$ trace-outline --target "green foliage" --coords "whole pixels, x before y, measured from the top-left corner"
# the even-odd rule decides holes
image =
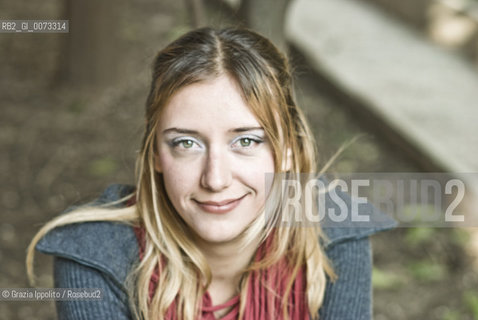
[[[408,229],[405,237],[405,241],[409,246],[416,247],[421,244],[425,243],[433,238],[433,237],[435,233],[435,229],[431,228],[418,227],[416,228],[412,228]]]
[[[478,292],[476,291],[468,291],[463,294],[464,305],[465,304],[472,314],[474,319],[478,319]]]
[[[446,311],[442,317],[442,320],[461,320],[462,318],[462,316],[460,312],[455,310],[446,310]]]
[[[400,213],[400,217],[401,215],[403,221],[410,222],[417,222],[417,223],[421,222],[434,221],[444,213],[438,211],[438,210],[434,205],[430,204],[423,204],[421,205],[405,205]]]
[[[394,272],[390,271],[381,270],[375,267],[374,266],[372,274],[372,284],[373,288],[378,289],[394,289],[399,287],[403,285],[405,281],[404,277]]]
[[[186,33],[192,29],[186,25],[179,24],[170,29],[167,35],[167,39],[171,41],[172,41],[178,38]]]
[[[408,265],[408,270],[413,277],[417,280],[427,282],[431,282],[440,281],[444,279],[446,275],[446,270],[444,266],[440,264],[424,260],[422,261],[414,262]]]
[[[72,101],[71,102],[67,107],[67,110],[72,113],[75,114],[80,114],[85,110],[86,106],[86,103],[87,102],[76,99]]]
[[[93,176],[98,177],[105,177],[110,175],[117,171],[118,167],[119,167],[117,161],[109,157],[105,157],[98,159],[91,162],[88,169],[89,173]]]
[[[468,243],[470,238],[470,234],[467,231],[459,229],[453,229],[450,240],[453,243],[460,246],[464,246]]]

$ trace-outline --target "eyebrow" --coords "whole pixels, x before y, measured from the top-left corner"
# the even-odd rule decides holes
[[[182,128],[173,127],[171,128],[165,129],[162,134],[175,133],[188,134],[195,135],[199,134],[199,132],[194,130]],[[257,130],[261,130],[263,131],[265,130],[261,127],[237,127],[239,128],[230,129],[229,132],[234,132],[236,133],[245,132]]]
[[[261,127],[238,127],[240,128],[236,128],[228,131],[235,132],[244,132],[251,131],[260,130],[264,131],[265,130]]]

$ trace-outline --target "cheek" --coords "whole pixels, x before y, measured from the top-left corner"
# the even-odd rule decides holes
[[[176,208],[182,197],[190,192],[195,185],[197,180],[196,173],[198,171],[193,168],[195,163],[188,162],[187,164],[183,161],[174,158],[169,154],[159,153],[159,159],[161,163],[163,180],[168,196]]]
[[[275,165],[274,158],[271,150],[268,154],[268,156],[265,160],[262,169],[263,171],[261,175],[262,181],[264,188],[264,198],[266,199],[271,189],[273,180],[275,173]]]
[[[271,182],[274,174],[274,160],[272,155],[268,152],[260,157],[248,163],[244,164],[240,166],[241,170],[240,176],[242,176],[247,183],[255,189],[260,197],[264,200],[267,196],[270,189]]]

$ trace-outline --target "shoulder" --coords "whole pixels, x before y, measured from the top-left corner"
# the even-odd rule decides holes
[[[325,249],[329,249],[340,243],[353,240],[362,240],[378,232],[385,231],[396,227],[397,223],[393,218],[379,210],[364,198],[355,198],[337,188],[333,188],[322,197],[318,199],[318,203],[319,210],[322,214],[320,223],[325,237],[323,241],[323,245]],[[328,183],[325,179],[321,178],[326,184]]]
[[[94,268],[107,275],[115,281],[119,285],[123,285],[129,272],[138,259],[138,247],[135,233],[132,227],[124,223],[116,222],[106,222],[98,221],[73,224],[57,228],[49,232],[37,243],[36,248],[40,252],[75,261],[83,265]],[[101,196],[89,205],[97,205],[117,200],[134,191],[134,187],[123,185],[111,185],[105,190]]]
[[[348,194],[335,189],[331,193],[327,194],[322,200],[324,204],[322,208],[325,212],[321,222],[324,235],[323,245],[327,256],[332,264],[334,271],[338,277],[334,282],[328,279],[322,306],[319,311],[320,319],[343,319],[348,318],[350,314],[354,314],[354,319],[372,319],[372,288],[371,284],[372,264],[372,256],[369,236],[381,231],[389,230],[397,226],[397,222],[393,219],[380,211],[370,203],[352,197]]]
[[[89,222],[85,223],[73,224],[53,229],[41,239],[36,246],[37,251],[76,261],[84,265],[95,268],[111,277],[119,284],[123,284],[129,272],[140,256],[136,236],[132,227],[123,223],[107,222]],[[352,241],[364,239],[377,232],[393,228],[396,224],[394,220],[379,211],[372,205],[368,203],[361,203],[357,206],[355,200],[346,193],[336,190],[334,194],[327,194],[325,198],[325,208],[327,213],[321,222],[325,238],[323,244],[326,251],[331,251],[337,244],[348,243],[353,247]],[[115,184],[108,187],[98,199],[90,205],[97,205],[117,200],[134,191],[133,186]],[[368,222],[355,221],[353,214],[358,214],[362,217],[368,217]],[[345,212],[345,218],[336,219],[336,215]]]

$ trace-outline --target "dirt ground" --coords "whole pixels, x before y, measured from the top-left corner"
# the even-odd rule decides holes
[[[0,211],[0,288],[28,287],[24,264],[26,246],[40,226],[70,205],[92,199],[110,183],[132,183],[134,179],[134,161],[142,130],[143,110],[149,83],[150,65],[156,51],[188,28],[182,2],[168,0],[164,1],[142,0],[129,7],[121,31],[124,40],[122,74],[128,74],[113,85],[104,87],[97,91],[80,91],[74,86],[52,86],[55,65],[62,53],[57,35],[33,34],[26,35],[0,34]],[[450,229],[399,228],[373,237],[374,257],[374,318],[378,320],[419,319],[453,320],[458,319],[478,319],[478,276],[471,266],[471,259],[463,249],[467,239],[466,231]],[[418,167],[398,150],[392,147],[370,128],[357,122],[356,118],[338,97],[327,91],[319,80],[306,72],[307,66],[298,61],[297,95],[315,131],[322,160],[328,159],[342,143],[358,134],[366,133],[366,137],[359,140],[343,153],[334,166],[336,171],[363,172],[391,171],[400,172],[420,171]],[[0,302],[0,319],[55,319],[54,306],[51,302]],[[40,5],[19,1],[0,8],[7,18],[54,18],[61,2],[49,0]],[[51,258],[38,254],[36,262],[36,272],[39,287],[52,286]],[[214,16],[228,20],[216,11]]]

